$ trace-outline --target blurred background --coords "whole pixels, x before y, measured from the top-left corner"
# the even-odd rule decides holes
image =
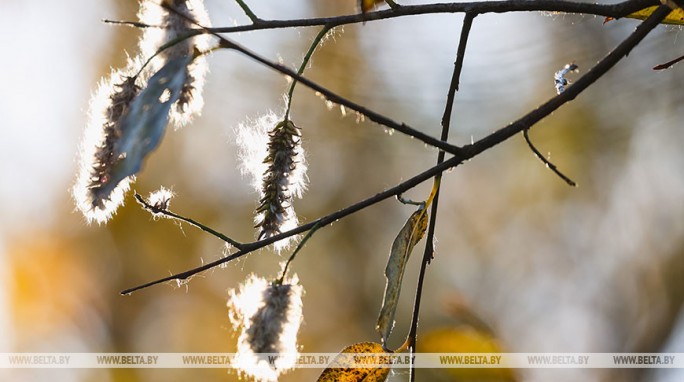
[[[684,54],[681,28],[660,26],[622,62],[589,90],[530,130],[532,139],[579,187],[569,188],[534,157],[518,136],[448,173],[444,179],[438,219],[436,257],[428,269],[419,329],[425,338],[442,338],[434,333],[481,336],[507,352],[684,352],[684,278],[684,129],[684,64],[657,73],[651,67]],[[101,77],[126,63],[126,51],[135,54],[139,30],[103,24],[102,19],[135,20],[137,1],[2,1],[0,40],[5,49],[0,66],[0,331],[0,352],[234,352],[237,336],[228,322],[227,294],[251,273],[274,278],[284,257],[266,249],[199,276],[186,285],[160,285],[123,298],[121,290],[220,258],[227,252],[222,242],[193,228],[150,218],[128,194],[126,204],[106,226],[87,225],[68,194],[75,178],[77,150],[86,123],[89,99]],[[258,196],[238,168],[235,128],[272,110],[280,113],[287,82],[282,76],[235,53],[219,51],[210,57],[203,115],[182,130],[168,131],[159,149],[149,158],[133,189],[145,195],[163,185],[177,193],[171,210],[197,219],[238,240],[254,240],[253,215]],[[638,20],[604,21],[599,17],[532,13],[478,15],[473,26],[453,115],[451,143],[466,144],[507,124],[555,95],[553,74],[572,61],[584,72],[635,29]],[[347,98],[437,137],[463,16],[429,15],[346,26],[317,51],[305,75]],[[413,209],[390,199],[317,232],[293,264],[305,291],[300,343],[304,352],[336,352],[352,342],[380,340],[374,329],[383,294],[385,265],[392,241]],[[309,221],[372,195],[434,165],[437,152],[416,141],[330,108],[311,91],[300,85],[293,101],[293,120],[302,128],[309,169],[310,188],[295,207],[302,222]],[[18,381],[233,381],[237,375],[220,369],[166,370],[0,370],[0,379]],[[232,38],[265,56],[297,68],[317,28],[237,33]],[[514,377],[527,381],[682,381],[682,371],[617,370],[529,370],[517,370]],[[255,13],[265,19],[283,19],[356,13],[354,0],[249,0]],[[408,330],[420,255],[409,262],[390,346],[399,346]],[[205,0],[214,27],[249,22],[232,1]],[[418,370],[421,380],[491,380],[501,376]],[[285,376],[282,381],[314,380],[320,370],[302,369]],[[405,196],[424,200],[431,185],[425,183]],[[451,351],[474,351],[463,342],[452,341]],[[390,380],[406,380],[408,374],[399,370]]]

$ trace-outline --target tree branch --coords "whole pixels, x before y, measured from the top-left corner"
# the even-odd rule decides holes
[[[470,159],[510,138],[514,135],[530,127],[566,103],[572,100],[602,76],[623,58],[654,28],[670,13],[671,9],[665,5],[661,5],[644,21],[637,27],[635,31],[590,70],[581,77],[563,93],[556,96],[516,121],[475,142],[462,148],[451,158],[391,188],[355,204],[331,214],[283,233],[252,243],[243,244],[243,249],[225,257],[199,267],[122,291],[124,295],[161,283],[174,280],[184,280],[196,274],[215,267],[285,238],[305,232],[316,226],[321,228],[333,222],[408,190],[446,170],[457,166],[466,160]]]
[[[574,99],[583,91],[601,77],[624,57],[628,55],[635,46],[670,13],[671,9],[665,5],[661,5],[645,20],[637,27],[635,31],[599,62],[562,93],[554,97],[531,112],[517,120],[472,144],[462,146],[464,157],[471,158],[492,147],[529,128],[556,110],[564,104]]]
[[[196,274],[215,267],[267,246],[275,242],[310,230],[316,227],[318,229],[373,205],[402,193],[433,177],[437,174],[458,165],[463,160],[459,157],[453,157],[448,160],[421,173],[393,187],[345,208],[288,231],[265,239],[254,242],[242,244],[243,248],[234,253],[210,263],[205,264],[187,271],[176,274],[166,277],[122,291],[121,294],[126,295],[147,287],[173,280],[184,280]]]
[[[328,100],[334,103],[345,106],[348,109],[356,111],[372,121],[390,128],[417,139],[429,145],[443,150],[449,153],[457,155],[460,153],[460,148],[437,139],[429,135],[415,129],[403,123],[399,123],[385,116],[360,105],[343,97],[308,79],[299,75],[291,69],[283,65],[271,61],[249,50],[230,40],[221,37],[221,47],[234,50],[239,52],[272,69],[289,76],[298,82],[306,86],[322,95]]]
[[[576,14],[588,14],[616,18],[620,18],[647,7],[662,4],[657,0],[629,0],[615,4],[582,3],[558,0],[507,0],[501,1],[424,4],[420,5],[403,5],[399,7],[363,14],[316,18],[287,20],[261,20],[258,24],[224,27],[208,28],[206,33],[230,33],[270,29],[319,26],[337,26],[367,22],[371,21],[418,15],[452,13],[471,13],[475,14],[537,11],[546,12],[558,12]]]

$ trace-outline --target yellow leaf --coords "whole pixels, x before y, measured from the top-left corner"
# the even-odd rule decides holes
[[[442,328],[430,330],[421,335],[418,344],[418,351],[422,353],[503,353],[502,348],[498,340],[492,334],[474,328],[468,325],[460,325],[452,328]],[[445,373],[456,380],[479,381],[515,381],[516,377],[511,369],[501,368],[463,368],[455,367],[446,369],[439,369],[438,372]]]
[[[348,346],[339,353],[322,373],[316,381],[321,382],[382,382],[386,380],[390,370],[388,367],[374,367],[362,368],[344,367],[351,364],[353,360],[344,355],[364,353],[362,354],[376,354],[387,355],[380,344],[372,342],[362,342]]]
[[[684,25],[684,9],[680,8],[677,8],[670,13],[665,19],[662,23],[667,24]],[[659,6],[652,6],[633,13],[626,17],[633,18],[643,20],[652,14]]]
[[[427,228],[428,221],[427,210],[425,206],[422,206],[411,215],[393,242],[385,272],[386,280],[386,287],[381,310],[378,319],[376,328],[381,335],[385,344],[391,332],[394,322],[394,317],[397,305],[404,273],[408,259],[414,247],[423,237]]]
[[[378,4],[384,2],[384,0],[359,0],[359,6],[363,14],[371,10]]]

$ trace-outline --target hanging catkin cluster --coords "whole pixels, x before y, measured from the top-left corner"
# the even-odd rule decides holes
[[[253,275],[237,291],[231,290],[228,304],[231,313],[230,318],[235,330],[240,331],[237,347],[237,351],[233,366],[243,374],[251,377],[258,381],[277,381],[278,376],[284,371],[293,367],[298,354],[297,343],[297,335],[302,319],[302,300],[303,288],[298,283],[296,276],[289,280],[285,280],[282,284],[270,283],[264,279]],[[279,355],[278,359],[274,363],[269,362],[269,356]]]
[[[201,92],[206,71],[206,62],[198,52],[208,50],[210,41],[208,36],[195,36],[167,48],[143,67],[143,63],[155,55],[164,44],[171,43],[190,33],[197,23],[209,27],[209,21],[201,0],[165,0],[162,4],[151,0],[142,0],[139,15],[141,22],[155,26],[146,28],[139,42],[140,54],[129,59],[125,69],[112,71],[109,78],[102,81],[91,101],[89,113],[89,120],[80,149],[80,169],[72,192],[78,208],[90,222],[105,223],[123,202],[124,196],[147,154],[155,149],[161,138],[169,118],[178,126],[187,123],[193,114],[199,113],[202,106]]]
[[[81,166],[73,192],[77,206],[85,215],[89,221],[106,222],[122,202],[124,194],[129,189],[130,177],[113,185],[111,171],[118,158],[115,147],[122,134],[120,123],[130,104],[139,92],[140,88],[136,83],[136,78],[130,75],[131,70],[113,70],[109,78],[102,81],[91,101],[91,105],[86,133],[81,146]]]
[[[305,185],[304,175],[306,170],[301,143],[301,131],[291,120],[286,120],[277,124],[269,134],[268,152],[264,162],[269,165],[263,176],[260,202],[257,211],[257,222],[256,227],[260,228],[259,238],[267,238],[278,234],[289,229],[294,228],[297,224],[297,218],[292,204],[295,197],[300,197]]]

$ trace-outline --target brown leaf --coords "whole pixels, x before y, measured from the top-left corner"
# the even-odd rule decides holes
[[[386,343],[394,325],[394,317],[398,302],[403,276],[407,262],[414,247],[423,237],[427,228],[428,220],[427,211],[425,206],[421,206],[418,210],[413,213],[402,228],[393,243],[385,272],[386,280],[386,287],[381,310],[378,319],[376,329],[382,335],[383,343]]]
[[[369,354],[390,355],[383,350],[382,344],[371,342],[362,342],[348,346],[339,353],[322,373],[316,381],[321,382],[382,382],[386,380],[390,370],[390,367],[367,367],[363,368],[355,367],[345,367],[350,366],[354,363],[353,354]]]

